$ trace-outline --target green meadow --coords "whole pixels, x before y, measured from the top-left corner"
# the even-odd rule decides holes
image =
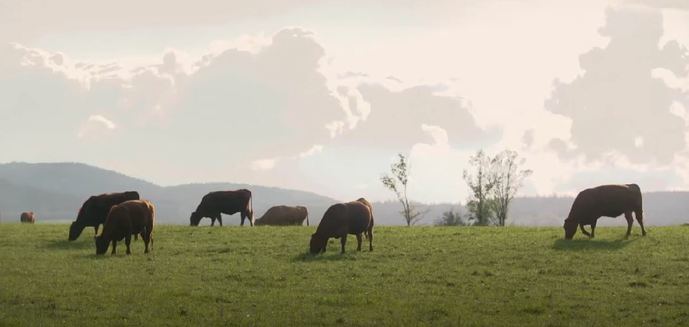
[[[564,241],[562,228],[476,227],[375,227],[373,252],[356,252],[356,237],[349,236],[346,255],[339,254],[339,241],[332,240],[326,254],[314,257],[307,254],[308,240],[315,227],[197,227],[156,225],[152,253],[144,255],[142,240],[132,241],[132,256],[126,256],[123,241],[118,244],[118,255],[95,256],[92,228],[87,228],[77,242],[67,242],[67,224],[0,224],[0,326],[104,325],[180,325],[301,326],[305,325],[382,326],[502,326],[511,325],[562,326],[676,326],[689,324],[689,227],[650,227],[647,237],[641,237],[636,225],[630,240],[623,240],[624,228],[597,228],[595,240],[584,239],[579,232],[573,241]]]

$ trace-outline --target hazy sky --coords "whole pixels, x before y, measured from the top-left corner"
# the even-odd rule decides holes
[[[606,183],[637,182],[646,190],[689,189],[689,1],[514,0],[510,1],[305,1],[231,1],[200,0],[171,5],[170,1],[0,1],[0,162],[20,161],[37,162],[75,161],[96,165],[164,185],[211,181],[243,182],[308,190],[346,200],[362,196],[377,200],[391,198],[378,181],[398,152],[411,155],[410,197],[425,202],[465,201],[468,189],[460,176],[469,156],[481,148],[493,153],[508,147],[520,152],[533,172],[521,194],[573,193],[584,187]]]

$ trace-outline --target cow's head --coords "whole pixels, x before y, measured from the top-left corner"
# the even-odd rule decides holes
[[[104,239],[102,235],[100,235],[95,237],[96,253],[98,255],[103,255],[107,250],[109,243],[109,242]]]
[[[563,228],[565,232],[565,239],[570,240],[572,239],[575,234],[577,230],[577,223],[572,220],[566,219],[564,223]]]
[[[68,241],[73,241],[77,239],[80,235],[84,228],[84,226],[79,223],[78,224],[75,220],[70,226],[69,231]]]
[[[314,233],[311,237],[310,244],[310,253],[314,255],[319,253],[324,252],[325,247],[327,242],[327,238],[320,237],[320,236]]]
[[[198,226],[201,219],[201,215],[195,211],[191,213],[190,220],[190,226]]]

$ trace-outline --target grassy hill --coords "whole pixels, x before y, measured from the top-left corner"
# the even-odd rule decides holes
[[[66,242],[64,225],[39,224],[35,225],[1,224],[0,234],[0,325],[243,325],[278,326],[323,325],[434,325],[456,325],[633,326],[644,325],[673,326],[689,324],[689,254],[686,250],[689,228],[683,226],[650,228],[648,237],[640,237],[637,225],[630,240],[621,240],[624,228],[597,228],[598,239],[563,241],[561,228],[403,227],[376,227],[373,252],[355,252],[355,238],[349,237],[346,255],[338,254],[339,243],[332,242],[325,255],[314,257],[305,254],[309,237],[315,227],[234,227],[216,228],[161,225],[155,228],[153,252],[144,256],[142,241],[133,242],[131,256],[124,255],[124,245],[120,243],[118,255],[96,257],[92,239],[84,237],[73,243]]]

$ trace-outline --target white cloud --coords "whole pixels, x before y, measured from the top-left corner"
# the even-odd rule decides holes
[[[114,122],[105,117],[101,115],[91,115],[82,125],[77,134],[78,138],[92,137],[115,130],[117,126]]]
[[[274,168],[278,160],[278,159],[273,158],[271,159],[264,159],[256,160],[251,163],[251,169],[254,170],[259,171],[263,171],[270,170]]]
[[[298,158],[303,158],[314,155],[314,154],[319,153],[323,150],[323,146],[321,145],[314,145],[314,146],[305,151],[300,153],[298,156]]]

